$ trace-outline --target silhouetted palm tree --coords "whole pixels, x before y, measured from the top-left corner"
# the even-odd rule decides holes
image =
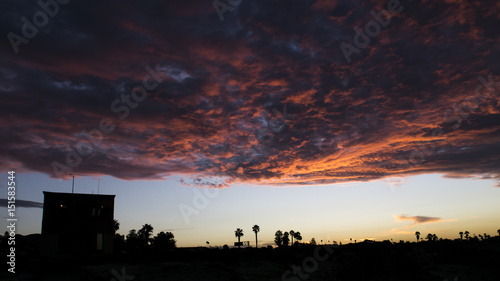
[[[426,238],[428,241],[432,241],[434,236],[430,233],[426,236]]]
[[[238,228],[237,228],[235,232],[235,235],[238,239],[238,247],[240,248],[241,246],[240,241],[240,237],[244,236],[243,231],[242,229]]]
[[[461,231],[462,232],[459,232],[460,238],[462,241],[463,238],[463,234],[465,233]]]
[[[126,237],[127,237],[127,241],[129,239],[132,239],[137,238],[137,234],[135,229],[131,229],[133,230],[130,230]]]
[[[159,233],[158,232],[157,236],[153,237],[153,245],[156,249],[161,250],[176,248],[176,241],[172,232],[163,232],[163,231]],[[207,240],[207,244],[208,246],[208,242]]]
[[[252,228],[252,230],[255,234],[256,240],[256,248],[258,248],[258,243],[257,234],[260,230],[260,227],[258,225],[254,225]]]
[[[302,238],[301,233],[297,231],[298,232],[295,232],[293,236],[296,240],[295,244],[296,243],[297,243],[302,240]]]
[[[275,243],[278,247],[282,245],[283,239],[283,234],[281,230],[277,230],[279,231],[276,231],[275,236],[275,240],[274,238]]]
[[[116,235],[116,233],[119,229],[120,223],[117,221],[119,220],[113,219],[113,228],[115,233]]]
[[[129,249],[134,249],[139,246],[140,239],[135,229],[131,229],[133,230],[130,230],[126,237],[126,244]]]
[[[466,240],[469,240],[469,233],[470,235],[469,231],[466,231],[464,232]]]
[[[288,246],[290,241],[289,237],[289,233],[288,232],[284,232],[283,235],[283,240],[282,238],[283,244],[284,246]]]
[[[292,229],[289,233],[291,237],[291,245],[293,245],[293,241],[295,233]]]
[[[148,245],[151,239],[150,237],[152,236],[153,231],[153,227],[149,224],[144,224],[140,230],[137,233],[139,237],[142,241],[144,245]]]
[[[435,234],[433,234],[432,240],[435,241],[439,240],[438,239],[437,235]]]
[[[415,232],[415,233],[417,241],[418,243],[419,241],[421,233],[418,231]]]

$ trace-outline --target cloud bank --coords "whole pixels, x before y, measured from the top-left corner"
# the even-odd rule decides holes
[[[499,98],[500,58],[498,29],[500,5],[497,1],[401,1],[402,10],[348,63],[340,47],[341,42],[354,43],[356,26],[361,28],[374,19],[371,12],[387,9],[385,1],[243,1],[235,10],[225,13],[222,23],[210,1],[109,1],[105,6],[99,1],[70,1],[26,44],[21,44],[17,56],[6,36],[0,43],[0,96],[0,168],[42,172],[54,177],[74,175],[108,175],[127,180],[159,179],[180,174],[204,185],[219,187],[237,182],[263,184],[325,184],[376,179],[425,173],[443,173],[455,178],[474,176],[498,180],[500,176],[500,106]],[[0,34],[21,33],[24,15],[29,19],[41,7],[28,1],[2,1],[0,12]],[[84,133],[99,130],[103,137]],[[146,89],[147,95],[137,91],[139,85]],[[425,218],[413,217],[420,224]],[[102,128],[112,128],[111,132],[105,133]]]
[[[43,208],[43,203],[33,201],[25,200],[15,200],[15,207],[17,208],[21,207],[28,208]],[[0,207],[4,207],[7,208],[9,204],[7,199],[0,198]]]

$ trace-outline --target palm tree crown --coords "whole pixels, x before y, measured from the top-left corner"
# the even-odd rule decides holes
[[[289,234],[288,232],[284,232],[283,235],[283,237],[282,242],[284,246],[288,246],[289,244],[290,239],[289,238]]]
[[[433,237],[434,238],[433,234],[429,233],[426,238],[427,238],[428,241],[433,241]]]
[[[255,234],[256,240],[256,248],[258,247],[258,243],[257,234],[260,230],[260,227],[258,225],[254,225],[252,228],[252,230]]]
[[[237,228],[235,231],[235,237],[239,238],[238,239],[238,245],[240,242],[240,237],[244,236],[243,231],[241,228]],[[240,245],[237,246],[240,247]]]
[[[279,231],[276,231],[275,235],[275,239],[274,240],[276,245],[279,247],[282,245],[283,234],[281,230],[277,230]]]
[[[301,233],[298,231],[296,232],[295,232],[293,236],[296,240],[296,244],[299,240],[300,242],[302,239]]]
[[[140,230],[137,233],[139,237],[142,241],[144,245],[149,245],[149,244],[151,240],[150,236],[151,237],[154,229],[151,224],[144,224]]]
[[[113,227],[115,234],[119,229],[120,224],[117,219],[113,219]]]

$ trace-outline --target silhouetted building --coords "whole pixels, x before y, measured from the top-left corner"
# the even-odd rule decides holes
[[[46,256],[67,255],[103,255],[112,254],[113,250],[113,242],[114,230],[113,226],[114,214],[114,201],[115,195],[97,195],[89,194],[57,193],[44,191],[44,197],[42,229],[41,254]]]

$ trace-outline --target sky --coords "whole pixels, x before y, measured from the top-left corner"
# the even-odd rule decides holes
[[[1,1],[0,6],[0,58],[0,210],[6,219],[7,171],[16,171],[20,234],[40,233],[43,191],[71,192],[71,175],[75,175],[75,192],[115,194],[115,217],[120,221],[122,234],[149,222],[158,231],[172,231],[180,246],[233,244],[235,228],[243,228],[246,240],[254,241],[251,225],[260,224],[259,243],[272,243],[274,231],[300,230],[305,240],[344,241],[370,239],[414,240],[414,231],[436,233],[439,237],[458,238],[458,231],[495,234],[500,216],[500,128],[499,3],[495,1],[312,1],[107,1],[46,1],[41,4],[31,1]]]

